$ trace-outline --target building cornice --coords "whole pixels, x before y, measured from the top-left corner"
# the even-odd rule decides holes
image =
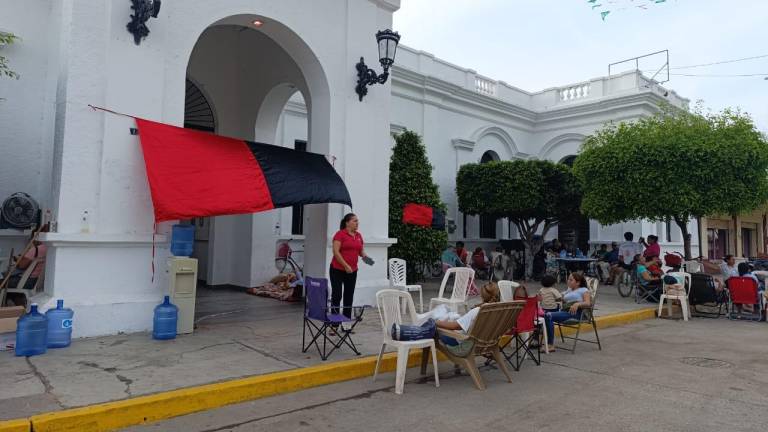
[[[393,13],[400,9],[400,0],[368,0],[372,3],[378,7],[385,10]]]
[[[454,148],[457,150],[462,150],[473,151],[475,145],[475,141],[460,138],[456,138],[451,140]]]

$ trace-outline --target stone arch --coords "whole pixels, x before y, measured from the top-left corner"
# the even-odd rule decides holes
[[[502,128],[495,126],[488,126],[490,127],[485,127],[478,130],[472,135],[472,140],[476,143],[486,136],[494,136],[502,142],[509,152],[509,158],[518,158],[523,157],[516,144],[514,139]]]
[[[257,114],[255,128],[255,141],[274,144],[277,131],[277,127],[280,117],[284,110],[286,105],[290,99],[298,90],[301,94],[307,104],[307,93],[297,88],[297,86],[291,83],[282,83],[272,88],[267,94],[262,102]],[[306,121],[311,121],[309,114]]]
[[[574,141],[578,141],[579,145],[573,151],[569,151],[568,155],[578,152],[580,146],[586,137],[585,135],[577,133],[567,133],[558,136],[552,139],[543,146],[538,156],[539,159],[549,159],[553,152],[560,147]]]

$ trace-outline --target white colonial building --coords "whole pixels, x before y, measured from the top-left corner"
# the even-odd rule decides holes
[[[171,222],[154,226],[152,206],[138,137],[130,133],[134,119],[93,110],[89,104],[165,123],[213,131],[218,134],[299,148],[329,156],[348,188],[365,237],[367,251],[379,264],[361,269],[356,301],[371,304],[376,289],[387,285],[384,262],[393,239],[388,238],[388,166],[393,133],[408,128],[423,135],[441,193],[457,226],[450,238],[485,243],[516,236],[503,221],[483,221],[457,213],[454,176],[460,164],[490,159],[545,158],[560,161],[576,154],[583,138],[609,121],[629,120],[653,113],[661,101],[683,106],[687,101],[634,72],[532,93],[480,76],[474,71],[446,63],[429,54],[400,46],[391,81],[372,87],[362,103],[355,92],[356,64],[362,55],[370,66],[380,71],[374,33],[390,27],[401,0],[194,0],[164,1],[158,17],[148,20],[149,34],[138,46],[127,29],[132,1],[16,0],[3,2],[0,30],[17,34],[22,40],[1,50],[21,79],[0,79],[0,199],[20,190],[28,193],[50,211],[58,229],[41,237],[49,247],[44,290],[35,300],[45,308],[61,297],[77,312],[76,337],[150,329],[152,310],[168,289],[164,271]],[[286,238],[303,247],[306,274],[325,276],[330,258],[330,239],[347,207],[331,204],[198,221],[196,254],[200,261],[200,277],[210,285],[255,286],[274,274],[275,243]],[[617,240],[627,228],[642,236],[660,232],[663,246],[680,246],[679,232],[673,228],[667,238],[663,224],[638,223],[606,228],[589,223],[589,239],[594,242]],[[23,247],[25,233],[0,229],[0,256]]]

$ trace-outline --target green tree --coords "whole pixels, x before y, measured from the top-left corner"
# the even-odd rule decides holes
[[[389,248],[389,256],[405,259],[408,267],[407,271],[409,280],[414,280],[421,277],[419,270],[425,265],[436,261],[447,244],[447,231],[412,225],[402,224],[403,209],[406,204],[411,203],[421,204],[444,210],[446,206],[441,202],[437,186],[432,179],[432,167],[426,155],[426,150],[419,135],[411,131],[406,131],[395,137],[396,142],[390,162],[389,185],[389,236],[397,239],[397,243]]]
[[[461,167],[457,175],[457,190],[459,209],[466,214],[487,214],[499,218],[507,218],[516,226],[525,245],[526,267],[526,277],[530,278],[532,274],[533,256],[540,248],[547,233],[560,221],[578,215],[581,196],[577,181],[568,166],[544,160],[517,160],[492,162],[481,164],[468,164]]]
[[[18,79],[20,75],[14,71],[10,69],[7,58],[1,55],[0,56],[0,77],[4,76],[6,77]],[[12,33],[0,32],[0,48],[6,45],[14,44],[19,38]]]
[[[657,115],[641,119],[633,123],[610,124],[586,139],[574,164],[574,171],[584,191],[581,212],[603,224],[610,224],[639,219],[654,221],[675,221],[683,235],[686,259],[691,257],[691,245],[688,224],[691,219],[716,214],[734,215],[755,209],[768,200],[768,143],[747,115],[727,109],[719,113],[703,114],[700,107],[692,113],[666,106]]]

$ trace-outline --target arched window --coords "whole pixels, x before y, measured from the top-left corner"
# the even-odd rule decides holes
[[[482,164],[494,161],[499,161],[500,159],[497,153],[493,151],[489,150],[484,153],[481,158],[480,163]]]
[[[570,155],[561,159],[560,163],[564,164],[572,168],[575,161],[577,156],[575,155]]]
[[[215,120],[213,111],[208,101],[200,89],[191,80],[187,79],[186,84],[185,110],[184,125],[185,128],[200,130],[208,132],[215,132]]]

